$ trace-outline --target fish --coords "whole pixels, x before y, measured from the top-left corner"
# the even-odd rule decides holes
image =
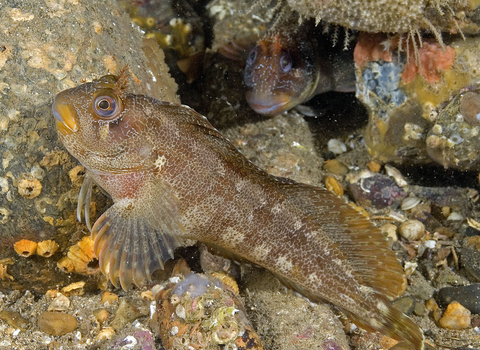
[[[315,302],[327,301],[345,312],[358,325],[370,331],[377,331],[404,342],[409,349],[423,349],[423,332],[413,321],[390,304],[390,299],[397,296],[405,286],[403,270],[380,230],[336,195],[326,189],[271,175],[248,160],[201,115],[188,106],[157,100],[148,96],[129,93],[116,76],[109,75],[56,94],[52,108],[60,142],[86,168],[86,177],[80,190],[77,211],[79,221],[82,208],[94,242],[94,251],[99,261],[99,267],[115,286],[127,290],[134,284],[140,287],[152,279],[152,273],[173,257],[175,248],[187,239],[196,240],[271,271],[284,283]],[[89,216],[93,182],[111,196],[113,203],[90,228]]]
[[[302,32],[311,33],[305,28],[292,32],[287,29],[275,30],[267,33],[247,55],[244,73],[244,84],[246,88],[246,99],[249,105],[256,113],[268,116],[275,116],[304,103],[316,95],[330,91],[349,92],[355,91],[355,71],[352,51],[342,52],[335,52],[328,48],[326,43],[320,43],[314,35],[305,36]]]

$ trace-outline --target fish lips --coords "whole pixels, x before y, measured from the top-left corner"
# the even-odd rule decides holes
[[[246,91],[246,97],[247,101],[250,106],[256,113],[269,116],[274,116],[279,114],[289,109],[290,104],[291,100],[289,96],[285,94],[276,94],[261,96],[251,91]]]
[[[64,136],[72,133],[78,131],[78,125],[76,121],[76,113],[72,106],[60,100],[57,95],[54,102],[52,106],[52,111],[55,118],[57,122],[56,123],[57,130]]]

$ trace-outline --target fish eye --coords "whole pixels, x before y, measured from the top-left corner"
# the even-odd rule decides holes
[[[97,114],[101,117],[105,119],[112,119],[118,116],[122,108],[121,101],[120,99],[110,96],[106,95],[102,95],[95,98],[94,105],[94,109]]]
[[[279,62],[281,70],[286,73],[287,72],[292,68],[292,65],[293,61],[291,55],[287,52],[285,52],[281,57]]]
[[[257,55],[257,48],[253,48],[248,55],[247,62],[247,64],[253,64],[255,62]]]

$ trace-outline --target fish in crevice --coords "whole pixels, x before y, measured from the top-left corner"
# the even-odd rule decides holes
[[[55,98],[53,109],[59,137],[69,152],[80,161],[88,173],[80,193],[78,213],[84,208],[88,218],[92,182],[96,183],[112,196],[114,204],[98,218],[91,230],[100,267],[114,285],[127,289],[133,284],[141,286],[173,255],[174,249],[185,239],[194,239],[222,249],[271,271],[285,283],[314,301],[328,301],[347,313],[355,323],[368,330],[375,330],[401,341],[407,349],[423,349],[423,333],[414,322],[390,304],[389,299],[397,296],[404,286],[403,270],[380,231],[341,199],[325,189],[270,175],[249,161],[201,115],[189,107],[156,100],[147,96],[130,94],[120,87],[117,76],[106,76],[100,79],[59,93]]]
[[[246,87],[246,99],[251,108],[259,114],[271,116],[277,115],[307,101],[316,95],[330,91],[349,92],[355,91],[355,70],[352,51],[332,50],[327,40],[317,40],[318,35],[308,30],[309,26],[303,25],[295,30],[291,30],[287,27],[267,33],[248,54],[244,74],[244,83]]]

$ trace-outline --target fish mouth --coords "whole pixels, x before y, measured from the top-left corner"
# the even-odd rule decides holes
[[[78,131],[78,126],[76,120],[76,113],[74,109],[70,105],[59,100],[57,95],[52,106],[52,111],[54,116],[56,120],[56,126],[58,132],[65,136],[74,132]]]
[[[256,113],[269,116],[274,116],[279,114],[289,109],[289,107],[291,100],[289,96],[284,94],[271,96],[273,95],[263,97],[261,96],[257,96],[251,93],[247,92],[246,97],[247,101],[250,106]]]

